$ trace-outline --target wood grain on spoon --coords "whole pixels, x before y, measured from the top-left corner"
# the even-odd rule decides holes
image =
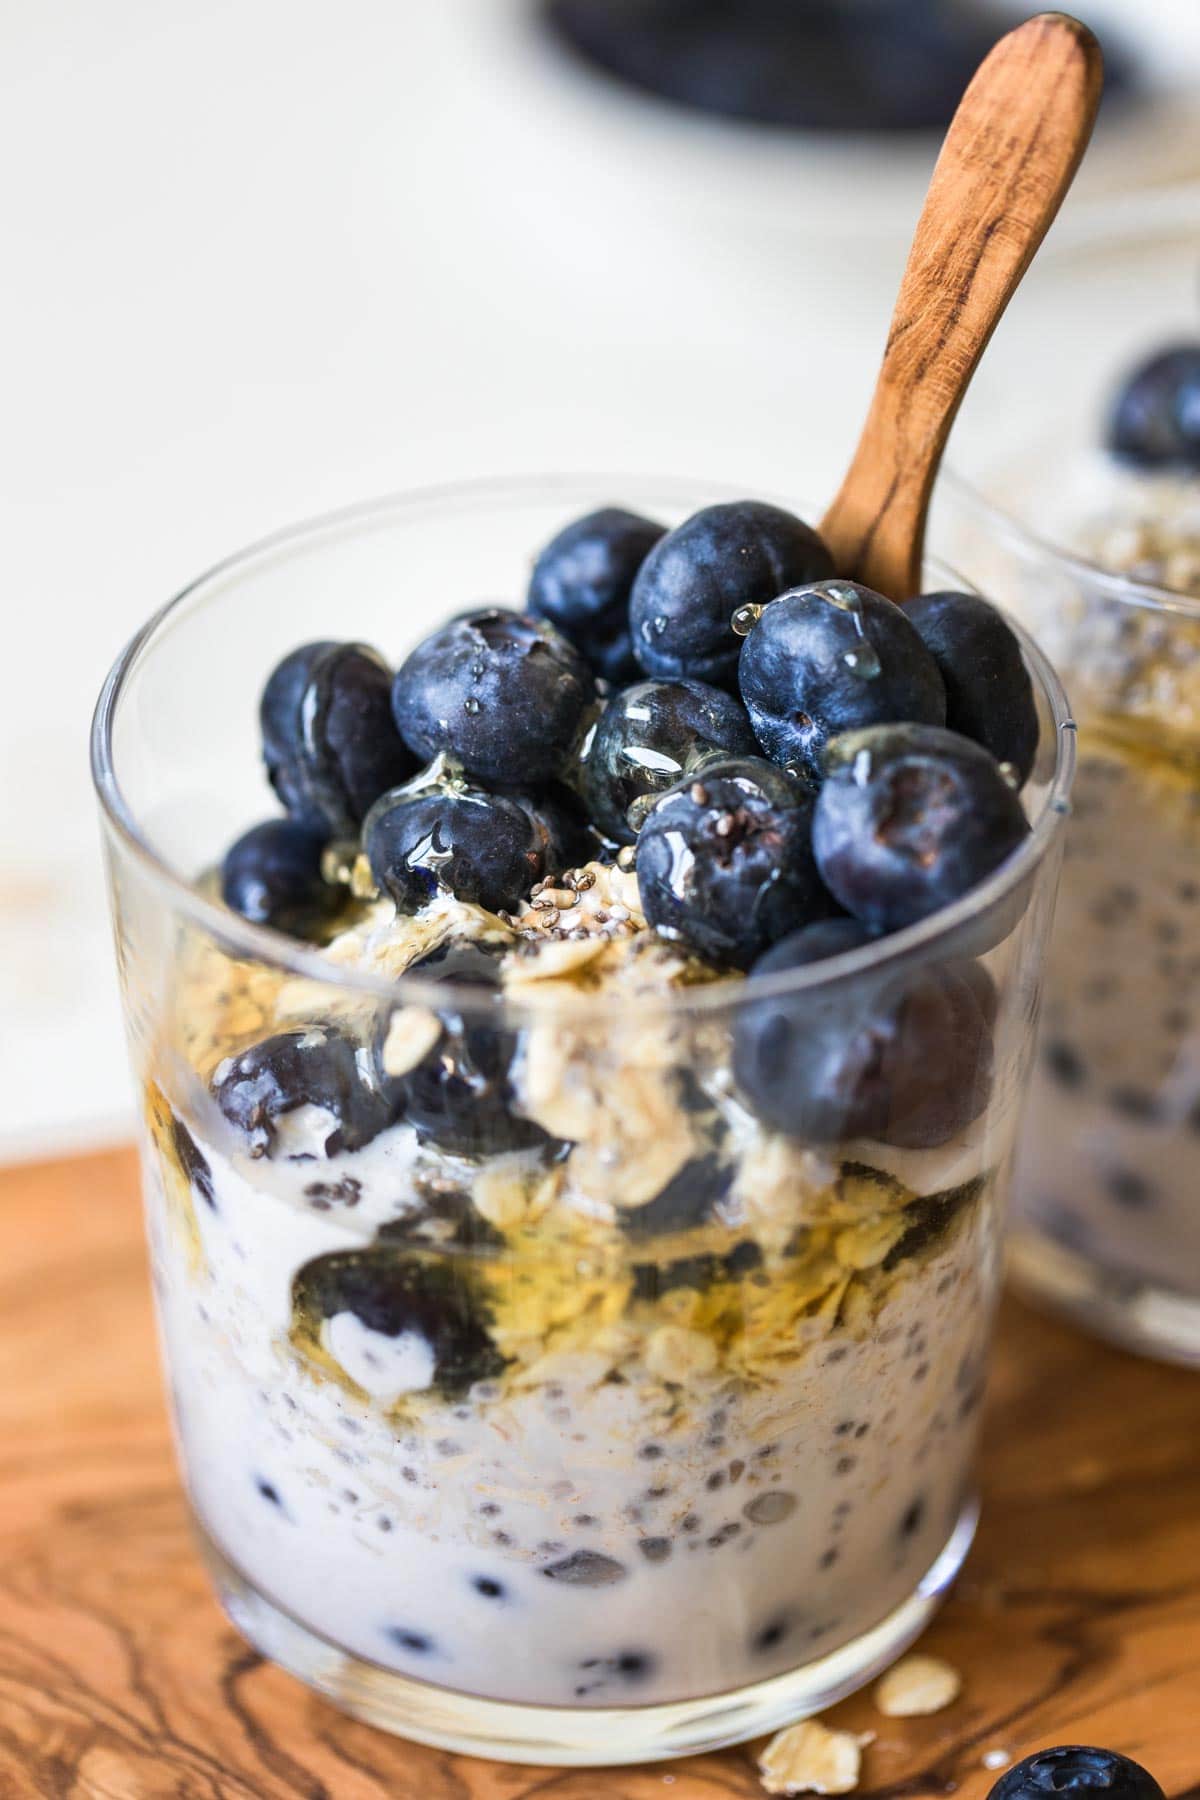
[[[1062,13],[1045,13],[1032,18],[1002,38],[979,68],[955,114],[935,168],[906,266],[871,406],[849,471],[820,528],[841,572],[900,602],[919,590],[926,514],[936,473],[953,419],[986,344],[1061,204],[1092,132],[1104,72],[1099,44],[1086,26]]]

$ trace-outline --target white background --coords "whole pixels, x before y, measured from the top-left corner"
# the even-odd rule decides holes
[[[800,495],[828,493],[853,441],[934,145],[814,144],[705,124],[620,94],[567,68],[532,35],[521,0],[212,0],[188,6],[165,0],[8,0],[0,9],[0,183],[6,262],[0,293],[0,571],[5,647],[0,723],[0,1154],[33,1154],[106,1139],[128,1128],[129,1106],[86,761],[86,728],[96,689],[119,644],[148,612],[210,561],[278,524],[362,496],[466,473],[615,467],[707,476]],[[1185,91],[1105,135],[1084,178],[1093,192],[1198,172],[1199,111]],[[1196,0],[1140,5],[1171,83],[1185,89],[1200,65]]]

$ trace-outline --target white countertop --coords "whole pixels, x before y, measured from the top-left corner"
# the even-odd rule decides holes
[[[7,10],[0,32],[0,142],[8,275],[0,295],[5,366],[0,515],[8,679],[0,715],[0,1002],[0,1156],[101,1141],[127,1130],[130,1113],[85,745],[91,703],[117,647],[148,612],[217,556],[283,522],[376,492],[472,473],[600,467],[667,470],[822,497],[852,444],[933,146],[807,145],[698,124],[580,77],[530,38],[521,0],[470,0],[419,8],[368,0],[335,9],[313,0],[209,0],[205,7],[122,0],[97,8],[48,0]],[[1200,165],[1193,136],[1172,131],[1167,172]],[[1162,174],[1161,134],[1144,137],[1146,169]]]

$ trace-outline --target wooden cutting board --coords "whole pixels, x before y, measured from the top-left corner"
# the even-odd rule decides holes
[[[132,1152],[0,1170],[0,1800],[42,1796],[114,1800],[386,1800],[749,1800],[761,1794],[752,1746],[683,1762],[609,1771],[563,1771],[484,1763],[406,1744],[345,1718],[252,1652],[218,1611],[192,1549],[160,1392]],[[1111,1745],[1144,1760],[1172,1796],[1200,1797],[1200,1377],[1153,1366],[1094,1345],[1010,1301],[1005,1310],[985,1429],[983,1527],[962,1579],[924,1644],[961,1670],[965,1692],[951,1708],[926,1720],[888,1721],[860,1694],[827,1716],[854,1730],[874,1730],[859,1792],[870,1800],[955,1794],[981,1800],[996,1777],[982,1759],[1069,1740]]]

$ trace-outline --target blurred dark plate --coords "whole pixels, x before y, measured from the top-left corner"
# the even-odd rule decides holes
[[[552,33],[578,57],[626,85],[691,110],[778,128],[831,132],[930,132],[944,129],[976,67],[996,41],[1022,14],[995,5],[962,5],[959,0],[542,0],[541,13]],[[1107,44],[1109,94],[1129,87],[1128,63]]]

